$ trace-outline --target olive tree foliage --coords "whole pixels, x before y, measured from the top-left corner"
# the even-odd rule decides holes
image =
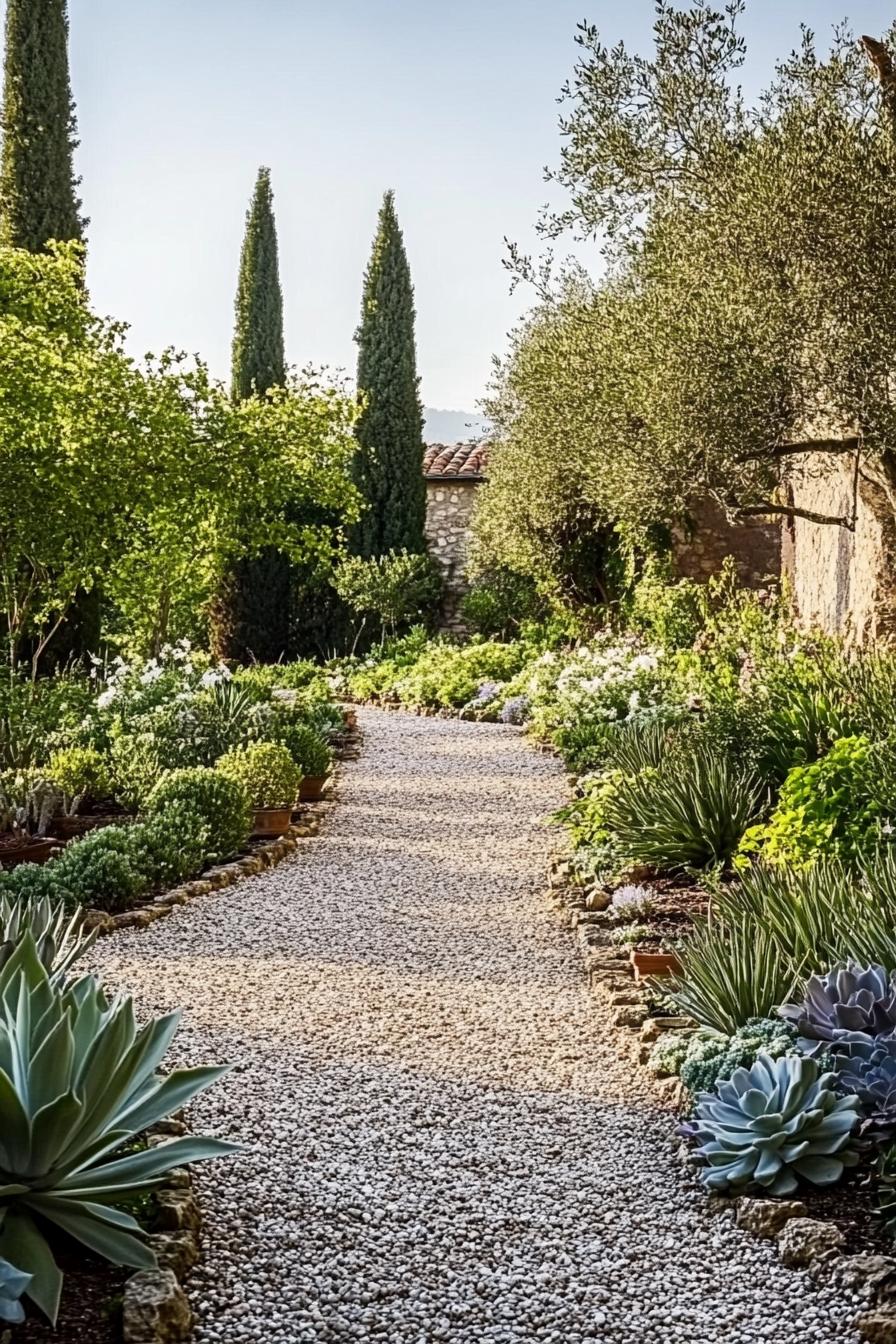
[[[480,556],[495,547],[520,568],[531,567],[545,533],[562,549],[563,525],[577,510],[633,533],[685,516],[696,493],[712,495],[732,517],[800,513],[786,490],[792,464],[809,471],[831,453],[850,453],[856,472],[884,484],[896,504],[896,426],[893,400],[896,347],[896,87],[889,54],[895,33],[878,42],[838,28],[824,56],[808,29],[754,107],[746,106],[736,82],[746,49],[738,28],[746,0],[715,9],[701,2],[682,10],[663,0],[656,5],[655,52],[645,58],[605,44],[589,24],[579,29],[580,56],[564,95],[559,166],[550,175],[568,196],[566,208],[543,215],[539,228],[550,247],[568,233],[595,243],[604,263],[600,282],[572,268],[555,275],[550,256],[540,265],[511,248],[510,265],[517,277],[537,285],[538,306],[512,337],[508,357],[497,366],[488,410],[498,422],[498,441],[477,522]],[[842,515],[812,519],[853,527],[854,513]]]
[[[77,592],[90,590],[99,577],[120,618],[116,636],[133,651],[151,652],[166,640],[194,630],[229,564],[270,544],[298,558],[332,557],[341,539],[341,528],[357,518],[360,497],[350,480],[356,402],[310,374],[264,397],[236,404],[202,366],[172,353],[139,366],[123,352],[124,327],[93,316],[86,301],[80,245],[52,245],[47,255],[0,247],[0,623],[11,668],[27,646],[36,675],[43,653],[64,624]],[[290,521],[296,494],[330,508],[333,524],[312,527]]]

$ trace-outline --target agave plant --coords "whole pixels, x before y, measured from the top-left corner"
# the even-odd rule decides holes
[[[808,1053],[816,1053],[841,1043],[859,1042],[896,1033],[896,974],[879,965],[874,964],[864,967],[850,961],[835,967],[823,976],[814,975],[807,979],[803,1004],[786,1003],[779,1010],[781,1016],[795,1026]]]
[[[861,1108],[857,1097],[836,1095],[833,1075],[821,1072],[816,1060],[798,1055],[775,1059],[760,1053],[752,1067],[737,1069],[729,1081],[718,1082],[713,1093],[700,1093],[688,1134],[698,1140],[697,1154],[705,1164],[700,1174],[702,1182],[713,1190],[736,1190],[758,1184],[774,1196],[791,1194],[801,1178],[819,1186],[834,1184],[860,1158],[857,1137]]]
[[[155,1187],[165,1172],[178,1165],[233,1152],[234,1145],[220,1140],[188,1136],[145,1150],[122,1152],[123,1146],[190,1100],[227,1071],[219,1066],[179,1070],[162,1077],[157,1070],[177,1028],[179,1013],[172,1013],[137,1027],[131,997],[122,995],[109,1000],[96,978],[88,975],[69,983],[52,977],[40,959],[33,936],[27,931],[0,974],[0,1257],[11,1258],[31,1278],[24,1293],[55,1323],[63,1279],[46,1236],[62,1232],[113,1263],[139,1268],[153,1268],[156,1259],[142,1239],[139,1223],[119,1205]]]
[[[0,892],[0,969],[7,963],[26,932],[31,934],[39,958],[48,972],[58,976],[65,976],[74,964],[92,946],[98,935],[98,930],[86,930],[84,912],[79,908],[72,914],[62,902],[54,902],[45,897],[28,901],[21,899],[12,900]]]
[[[31,1276],[21,1271],[4,1259],[0,1258],[0,1322],[8,1324],[21,1323],[24,1319],[24,1310],[22,1306],[21,1299],[31,1280]]]

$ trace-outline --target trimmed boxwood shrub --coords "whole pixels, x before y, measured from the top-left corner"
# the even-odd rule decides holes
[[[207,862],[219,862],[230,857],[245,846],[252,829],[252,811],[246,789],[239,780],[222,771],[203,767],[194,767],[167,772],[154,788],[147,801],[146,814],[148,819],[163,819],[181,811],[192,812],[200,818],[208,830]]]
[[[236,781],[244,787],[254,809],[292,807],[297,799],[302,773],[286,746],[273,742],[258,742],[229,752],[218,761],[216,768],[224,775]]]

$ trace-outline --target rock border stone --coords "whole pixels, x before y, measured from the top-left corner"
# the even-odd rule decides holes
[[[807,1207],[798,1200],[782,1201],[743,1196],[710,1198],[707,1202],[708,1213],[728,1213],[742,1230],[755,1237],[773,1240],[783,1263],[828,1280],[865,1299],[865,1308],[856,1317],[853,1325],[862,1338],[874,1344],[896,1344],[896,1257],[868,1254],[841,1254],[843,1236],[835,1224],[807,1217]],[[568,858],[555,858],[549,872],[547,899],[555,919],[572,933],[590,990],[604,1010],[612,1029],[612,1039],[620,1055],[634,1066],[644,1069],[655,1043],[665,1034],[696,1029],[697,1024],[688,1018],[650,1015],[647,995],[642,984],[636,981],[628,956],[608,937],[612,921],[606,910],[596,909],[587,888],[574,882],[574,866]],[[649,1079],[671,1111],[680,1107],[685,1091],[678,1077],[659,1078],[649,1073]],[[675,1139],[683,1167],[689,1167],[687,1148]]]
[[[195,1319],[182,1284],[200,1256],[201,1213],[194,1193],[192,1176],[187,1166],[171,1170],[155,1193],[156,1216],[147,1242],[157,1256],[157,1268],[138,1271],[128,1277],[123,1287],[121,1332],[123,1344],[184,1344],[191,1336]],[[162,1122],[151,1130],[148,1143],[152,1147],[160,1146],[187,1132],[183,1116]]]

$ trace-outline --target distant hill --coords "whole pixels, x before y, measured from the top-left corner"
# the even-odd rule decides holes
[[[424,407],[424,442],[429,443],[452,443],[472,439],[479,439],[490,431],[491,425],[489,421],[474,413]]]

